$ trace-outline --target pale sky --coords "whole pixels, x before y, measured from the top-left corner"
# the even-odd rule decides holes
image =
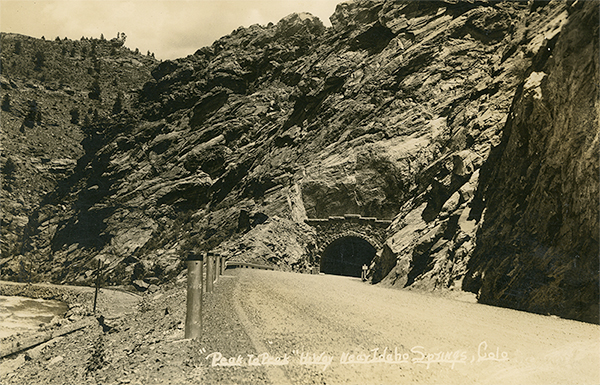
[[[0,0],[0,31],[17,33],[38,38],[54,39],[58,36],[76,40],[85,37],[99,38],[102,33],[107,40],[116,37],[118,32],[125,32],[127,36],[125,45],[132,49],[138,48],[142,53],[153,52],[158,60],[173,59],[187,56],[203,46],[209,46],[216,40],[241,26],[247,27],[253,24],[265,25],[271,22],[275,23],[289,14],[295,12],[308,12],[320,18],[326,26],[330,26],[329,17],[333,14],[336,4],[345,0],[80,0]]]

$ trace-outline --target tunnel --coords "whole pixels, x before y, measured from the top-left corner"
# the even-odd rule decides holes
[[[366,264],[368,267],[376,254],[376,249],[367,241],[358,237],[349,236],[335,240],[326,247],[321,257],[320,271],[326,274],[330,274],[357,277],[361,277],[362,266]]]

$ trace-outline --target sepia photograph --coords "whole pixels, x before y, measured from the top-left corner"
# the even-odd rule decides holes
[[[0,385],[297,385],[600,384],[600,0],[0,0]]]

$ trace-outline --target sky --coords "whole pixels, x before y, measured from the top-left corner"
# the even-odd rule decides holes
[[[124,32],[127,36],[125,45],[133,50],[137,47],[142,53],[153,52],[157,59],[163,60],[179,58],[192,54],[199,48],[210,45],[216,40],[241,26],[247,27],[253,24],[265,25],[271,22],[275,23],[284,17],[294,12],[308,12],[320,18],[326,26],[330,26],[329,17],[333,14],[336,4],[344,0],[79,0],[0,0],[0,31],[16,33],[38,38],[54,39],[58,37],[76,40],[84,36],[90,38],[99,38],[102,33],[106,39],[117,37],[117,33]]]

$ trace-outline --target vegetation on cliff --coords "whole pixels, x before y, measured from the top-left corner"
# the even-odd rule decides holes
[[[34,218],[42,202],[71,174],[78,160],[85,152],[82,143],[91,130],[92,125],[99,121],[114,119],[118,113],[130,107],[133,102],[133,92],[149,79],[149,68],[157,62],[153,58],[137,54],[123,46],[126,35],[119,33],[118,37],[110,40],[83,37],[79,40],[62,39],[58,37],[54,40],[37,39],[16,34],[2,33],[0,39],[2,51],[1,57],[2,69],[1,77],[2,97],[1,130],[2,154],[0,159],[2,171],[2,238],[1,242],[2,268],[23,273],[37,267],[38,263],[32,258],[23,258],[24,247],[30,234],[29,221]],[[52,227],[57,223],[57,214],[51,217],[46,225]],[[121,94],[121,111],[113,109]],[[57,201],[58,213],[66,206]]]

